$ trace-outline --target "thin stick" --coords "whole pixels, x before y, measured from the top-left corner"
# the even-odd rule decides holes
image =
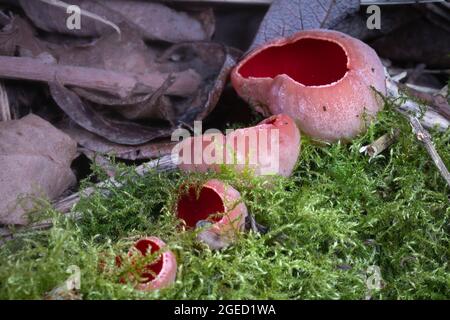
[[[418,92],[429,94],[435,94],[439,92],[440,91],[439,89],[431,88],[423,86],[416,85],[408,83],[405,84],[406,87]]]
[[[409,84],[404,85],[402,84],[398,84],[399,87],[406,90],[407,93],[415,97],[424,101],[428,104],[441,115],[450,121],[450,107],[443,89],[439,90],[425,87],[414,86]],[[447,86],[443,87],[447,89]]]
[[[116,72],[102,69],[85,67],[45,63],[41,60],[37,59],[21,57],[12,57],[0,56],[0,78],[37,81],[46,82],[57,82],[63,85],[73,86],[91,89],[110,93],[125,98],[129,96],[133,93],[148,93],[153,92],[160,88],[170,75],[165,73],[138,74],[123,72]],[[194,80],[197,75],[191,69],[175,74],[175,80],[172,86],[167,90],[167,94],[171,94],[179,96],[183,96],[191,94],[193,88],[185,88],[184,83]],[[139,88],[139,92],[134,92]]]
[[[88,197],[92,194],[97,190],[101,190],[101,193],[108,197],[109,191],[108,189],[112,187],[119,188],[124,185],[120,183],[113,178],[109,179],[99,183],[94,187],[90,187],[85,189],[81,192],[74,193],[74,194],[55,203],[54,208],[58,211],[63,213],[67,213],[71,211],[75,204],[77,204],[82,197]],[[167,155],[169,156],[164,156],[158,159],[147,162],[137,167],[136,167],[135,171],[139,176],[143,176],[147,173],[153,170],[160,172],[164,172],[174,170],[176,166],[172,160],[171,155]]]
[[[10,109],[9,100],[6,89],[3,83],[4,82],[0,80],[0,121],[7,121],[11,120],[11,113]]]
[[[398,106],[397,111],[403,114],[408,116],[412,114],[414,116],[420,118],[420,121],[425,128],[429,129],[436,128],[442,132],[447,130],[450,125],[450,121],[440,114],[431,108],[426,108],[413,100],[406,97],[400,93],[399,87],[395,80],[388,75],[387,74],[386,80],[386,84],[388,96],[395,99],[402,99],[402,104]]]
[[[408,119],[417,138],[425,147],[439,171],[441,175],[450,187],[450,174],[448,170],[436,150],[432,142],[430,135],[424,127],[433,128],[437,128],[444,132],[449,126],[449,121],[440,115],[428,109],[419,121],[418,117],[421,113],[421,106],[413,100],[406,99],[402,105],[398,107],[398,111],[404,114]],[[390,77],[386,70],[386,83],[388,95],[394,98],[404,98],[400,94],[398,85],[394,79]],[[399,75],[400,78],[403,75]]]
[[[416,138],[424,145],[427,151],[433,160],[434,164],[438,169],[441,175],[450,187],[450,174],[444,163],[435,148],[428,132],[424,128],[420,122],[416,117],[410,116],[409,119],[411,125],[414,133],[416,134]]]
[[[65,214],[69,213],[71,218],[78,221],[81,217],[81,213],[77,212],[71,212],[74,206],[79,202],[82,197],[88,197],[97,191],[98,191],[105,196],[110,196],[110,187],[120,188],[124,185],[113,178],[109,179],[99,183],[92,187],[87,188],[80,192],[75,193],[55,203],[54,206],[55,210]],[[143,176],[153,170],[160,172],[165,172],[173,170],[176,168],[175,161],[173,161],[172,156],[168,155],[155,160],[150,161],[135,168],[136,175]],[[0,245],[2,245],[2,241],[13,239],[16,235],[16,233],[20,234],[24,232],[32,232],[47,229],[53,226],[52,220],[44,220],[29,226],[19,227],[14,231],[0,229]]]
[[[385,134],[370,144],[366,146],[363,146],[360,150],[361,153],[364,153],[370,157],[371,159],[374,158],[392,145],[397,139],[401,131],[397,128],[395,128],[394,131],[389,133]]]

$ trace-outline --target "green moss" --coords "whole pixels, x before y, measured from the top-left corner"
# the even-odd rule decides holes
[[[47,209],[46,214],[53,214],[56,227],[44,232],[23,234],[0,249],[0,299],[27,298],[38,299],[67,278],[66,270],[71,264],[81,267],[81,291],[85,299],[146,299],[165,298],[213,299],[217,298],[240,299],[364,299],[368,294],[374,299],[450,298],[449,253],[449,190],[424,149],[415,139],[407,122],[398,114],[387,108],[365,134],[349,144],[317,145],[304,138],[301,157],[293,178],[273,180],[270,188],[264,180],[238,177],[232,173],[186,176],[177,172],[164,174],[154,172],[142,177],[135,176],[131,169],[122,167],[119,180],[126,185],[122,188],[111,188],[109,198],[99,192],[80,202],[74,210],[83,214],[82,220],[76,223]],[[204,180],[212,177],[219,177],[230,183],[241,192],[250,211],[262,225],[269,226],[269,232],[263,235],[252,233],[243,234],[235,245],[223,251],[214,252],[195,242],[193,233],[180,231],[173,213],[174,203],[181,186],[188,180]],[[120,275],[114,266],[114,257],[125,253],[138,235],[153,235],[162,238],[176,254],[179,267],[176,284],[169,289],[151,293],[140,293],[119,282]],[[367,157],[359,153],[359,148],[395,128],[401,128],[398,143],[369,163]],[[445,163],[450,167],[450,131],[445,133],[433,132],[434,142]],[[382,278],[382,289],[369,291],[366,285],[366,271],[372,266],[379,266]],[[99,264],[106,264],[102,272]]]

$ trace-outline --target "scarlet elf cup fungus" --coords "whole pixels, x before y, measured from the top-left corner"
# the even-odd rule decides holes
[[[140,277],[140,278],[136,287],[137,290],[146,291],[161,289],[168,287],[175,281],[177,269],[177,264],[175,256],[173,252],[169,250],[163,250],[166,245],[160,238],[153,237],[147,237],[139,239],[128,252],[128,256]],[[140,262],[148,255],[152,255],[158,252],[162,252],[154,261],[149,263],[145,262],[142,266]],[[120,259],[115,261],[119,266],[122,264]],[[131,274],[129,278],[134,278]]]
[[[247,213],[247,209],[245,205],[242,201],[240,193],[235,189],[219,180],[214,179],[208,181],[201,186],[188,186],[187,190],[182,190],[177,203],[177,215],[179,219],[183,220],[188,229],[200,228],[197,238],[208,245],[212,249],[221,249],[226,247],[235,240],[239,232],[243,230]]]
[[[239,172],[248,168],[256,175],[268,175],[277,174],[288,177],[292,172],[299,156],[301,144],[300,133],[295,123],[289,116],[281,114],[269,117],[253,127],[239,129],[228,132],[226,136],[219,132],[212,134],[191,137],[180,142],[175,150],[178,156],[179,168],[184,171],[197,172],[205,172],[209,170],[219,171],[223,164],[230,166]]]
[[[291,37],[270,42],[255,50],[245,57],[234,69],[231,76],[233,86],[240,96],[248,102],[258,111],[265,115],[285,113],[295,119],[301,131],[315,139],[331,142],[341,139],[349,140],[365,130],[366,124],[382,107],[382,100],[374,90],[386,94],[385,79],[382,63],[374,50],[359,40],[342,33],[335,31],[318,29],[299,32]]]

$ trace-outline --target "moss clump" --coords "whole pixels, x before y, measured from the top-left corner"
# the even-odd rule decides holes
[[[72,264],[81,268],[81,291],[85,299],[114,299],[121,298],[156,299],[212,299],[216,298],[235,299],[363,299],[367,297],[374,299],[448,299],[450,279],[448,267],[449,249],[449,191],[426,152],[413,136],[407,121],[387,107],[365,134],[347,145],[320,146],[304,139],[301,157],[293,178],[273,181],[270,189],[263,180],[238,177],[229,172],[217,175],[187,176],[180,173],[161,174],[156,172],[137,178],[130,169],[121,168],[123,188],[110,188],[111,195],[107,198],[98,193],[80,202],[75,210],[83,214],[83,219],[77,223],[53,213],[56,226],[48,231],[24,234],[0,249],[0,299],[23,298],[38,299],[67,278],[66,269]],[[260,223],[270,228],[268,234],[245,233],[235,245],[223,251],[214,252],[195,242],[192,233],[179,231],[172,209],[180,187],[188,179],[205,179],[213,177],[224,179],[240,190],[250,211]],[[153,235],[162,238],[176,254],[179,267],[176,284],[169,289],[151,293],[135,292],[131,286],[120,284],[113,267],[113,257],[126,251],[136,236]],[[398,142],[371,162],[359,152],[360,147],[395,128],[401,128]],[[450,131],[443,133],[433,132],[434,142],[445,163],[450,166]],[[381,272],[381,289],[368,290],[367,279],[375,265]],[[105,262],[113,272],[102,272],[98,266]]]

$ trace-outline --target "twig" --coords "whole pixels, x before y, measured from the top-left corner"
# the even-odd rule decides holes
[[[65,85],[86,88],[109,93],[113,95],[118,95],[122,98],[128,97],[134,93],[138,93],[147,94],[155,91],[162,86],[170,75],[166,73],[137,74],[126,72],[118,72],[95,68],[55,64],[46,63],[39,59],[20,57],[12,57],[0,56],[0,78],[37,81],[46,82],[55,82]],[[179,96],[186,96],[192,94],[197,88],[185,86],[185,83],[196,82],[198,76],[193,70],[187,70],[182,72],[174,74],[175,80],[172,86],[167,90],[167,94]]]
[[[3,83],[4,82],[0,80],[0,121],[7,121],[11,120],[11,114],[10,109],[9,100],[6,89]]]
[[[415,85],[410,83],[406,83],[405,85],[406,87],[418,92],[429,94],[435,94],[439,92],[440,91],[439,89],[431,88],[423,86]]]
[[[363,146],[359,151],[362,153],[364,153],[370,157],[370,159],[374,158],[385,150],[393,144],[397,139],[399,135],[400,131],[397,127],[393,130],[395,131],[385,134],[370,144],[366,146]]]
[[[408,119],[417,138],[425,147],[439,171],[441,175],[450,187],[450,174],[448,170],[436,150],[432,142],[430,135],[424,127],[431,128],[437,128],[442,131],[446,131],[449,126],[449,121],[440,115],[428,109],[419,120],[418,116],[422,115],[421,106],[415,101],[402,97],[399,91],[399,87],[394,78],[391,78],[386,72],[386,82],[388,94],[390,96],[397,99],[404,98],[403,104],[398,107],[398,111],[404,114]],[[405,74],[399,74],[396,79],[402,78]]]
[[[444,90],[431,89],[426,87],[415,86],[408,84],[404,85],[399,83],[399,87],[406,90],[407,93],[419,99],[424,100],[428,104],[434,108],[437,112],[448,120],[450,120],[450,106],[446,97],[445,98]]]
[[[98,191],[105,196],[110,196],[110,188],[120,188],[124,185],[113,178],[99,183],[92,187],[87,188],[80,192],[75,193],[61,200],[54,203],[54,209],[68,215],[75,220],[79,220],[82,215],[78,212],[71,212],[74,206],[79,202],[82,197],[88,197],[97,191]],[[170,155],[148,162],[136,167],[135,171],[137,175],[142,176],[155,169],[158,172],[164,172],[174,170],[176,167],[175,162]],[[45,220],[40,222],[32,224],[29,226],[19,227],[14,231],[0,229],[0,246],[4,240],[12,239],[18,234],[22,234],[25,232],[32,232],[47,229],[53,226],[52,220]]]
[[[449,75],[450,73],[450,69],[435,69],[437,70],[431,69],[426,69],[422,72],[428,74],[445,74]]]
[[[415,117],[409,115],[409,120],[416,137],[425,147],[427,151],[433,160],[434,164],[438,169],[441,175],[445,180],[450,187],[450,174],[449,172],[435,148],[432,142],[431,138],[429,134],[423,127],[419,120]]]
[[[58,211],[63,213],[67,213],[71,211],[74,205],[78,203],[81,197],[87,197],[94,193],[97,190],[101,190],[102,195],[109,196],[109,188],[113,187],[118,188],[122,187],[124,184],[117,182],[115,178],[111,178],[107,180],[99,183],[94,187],[90,187],[85,189],[81,192],[75,193],[68,197],[59,201],[54,204],[54,208]],[[152,161],[148,162],[136,167],[135,171],[137,175],[142,176],[151,171],[151,170],[155,170],[159,172],[164,172],[174,170],[176,166],[172,160],[171,155],[168,155]]]
[[[408,98],[401,94],[396,79],[400,79],[401,75],[391,78],[387,73],[386,82],[387,92],[389,97],[402,100],[402,104],[398,106],[397,111],[408,116],[411,115],[420,118],[420,121],[424,127],[428,129],[435,128],[442,132],[447,130],[450,125],[450,121],[441,115],[437,112],[430,108],[426,108],[413,100]]]
[[[423,75],[424,74],[435,74],[439,75],[441,74],[446,75],[450,74],[450,69],[426,69],[422,70]],[[404,71],[410,72],[414,72],[414,69],[407,69],[389,66],[388,68],[390,72],[390,74],[396,74],[400,73]]]

